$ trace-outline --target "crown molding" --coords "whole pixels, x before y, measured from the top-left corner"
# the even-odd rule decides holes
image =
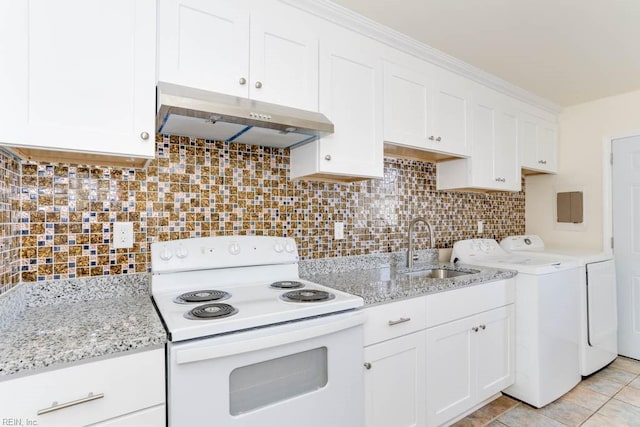
[[[475,81],[499,92],[540,108],[555,115],[563,108],[551,101],[533,94],[496,76],[482,70],[445,53],[420,42],[408,36],[354,12],[329,0],[279,0],[282,2],[354,31],[392,47]]]

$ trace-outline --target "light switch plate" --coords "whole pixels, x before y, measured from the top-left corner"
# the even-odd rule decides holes
[[[344,239],[344,223],[342,222],[335,222],[334,225],[334,238],[335,240],[339,240]]]
[[[129,248],[133,247],[134,238],[133,227],[133,222],[113,222],[113,248],[117,249],[120,248]]]
[[[478,234],[482,234],[483,232],[483,222],[482,220],[478,220],[477,223],[477,232]]]

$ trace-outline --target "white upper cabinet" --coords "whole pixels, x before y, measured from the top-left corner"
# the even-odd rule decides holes
[[[411,58],[400,59],[402,66],[387,60],[384,65],[384,140],[388,143],[385,147],[387,154],[403,157],[423,158],[431,160],[439,160],[454,157],[464,157],[470,154],[470,117],[471,82],[464,78],[422,61]],[[431,156],[420,151],[433,153]]]
[[[472,156],[468,159],[455,160],[440,163],[437,167],[437,189],[454,189],[512,191],[519,191],[521,187],[521,176],[518,161],[518,114],[510,98],[478,85],[475,90],[472,106],[473,140],[472,147]]]
[[[524,112],[520,113],[520,164],[525,173],[557,173],[557,124],[551,120]]]
[[[447,152],[465,156],[470,155],[471,139],[471,102],[473,83],[465,78],[435,66],[433,100],[434,104],[433,125],[433,135],[437,146],[445,146]]]
[[[278,3],[258,4],[250,8],[246,1],[206,0],[160,0],[159,27],[159,80],[166,82],[314,111],[318,111],[318,36],[315,19],[301,11]]]
[[[154,0],[67,0],[60,2],[31,0],[27,1],[5,1],[0,3],[0,53],[3,64],[0,68],[0,117],[0,142],[28,155],[34,149],[81,152],[106,155],[152,158],[155,153],[155,92],[156,4]]]
[[[357,180],[364,178],[379,178],[383,176],[382,95],[382,62],[377,53],[381,47],[376,42],[336,26],[324,28],[320,46],[320,112],[324,114],[334,123],[335,132],[325,137],[291,149],[291,178],[300,178],[345,181]]]

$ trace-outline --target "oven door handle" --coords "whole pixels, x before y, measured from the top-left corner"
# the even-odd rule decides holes
[[[175,349],[175,363],[184,364],[266,349],[306,340],[330,334],[361,325],[364,321],[365,315],[363,311],[353,311],[346,313],[328,316],[286,324],[282,326],[276,326],[272,328],[283,328],[284,332],[260,336],[256,334],[256,338],[250,338],[215,344],[202,347],[179,349]]]

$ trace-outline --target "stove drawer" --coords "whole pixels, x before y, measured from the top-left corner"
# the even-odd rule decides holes
[[[1,415],[6,419],[22,420],[20,425],[35,425],[51,427],[65,427],[91,424],[154,406],[163,404],[165,400],[165,358],[163,348],[84,364],[0,382],[0,401],[6,410]]]
[[[365,346],[387,340],[421,330],[426,328],[426,297],[418,297],[400,301],[388,303],[366,308],[365,312],[367,316],[364,326],[364,342]]]

